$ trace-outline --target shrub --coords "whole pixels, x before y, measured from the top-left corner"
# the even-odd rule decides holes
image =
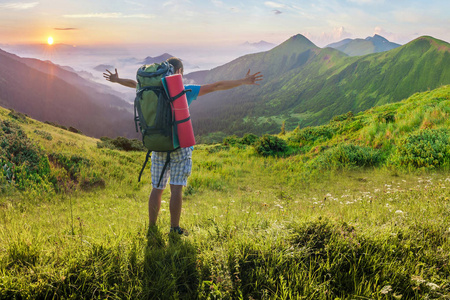
[[[255,142],[254,146],[257,153],[263,156],[275,156],[280,154],[284,154],[288,149],[288,147],[286,141],[278,137],[265,134],[267,135],[264,135]]]
[[[20,190],[24,190],[34,183],[41,183],[42,181],[46,181],[46,177],[50,172],[50,168],[48,159],[43,151],[30,140],[23,131],[20,126],[13,122],[5,120],[5,121],[0,122],[0,146],[1,150],[0,154],[0,158],[2,165],[2,174],[11,185],[14,182]]]
[[[36,130],[33,132],[42,137],[43,137],[43,138],[48,140],[52,140],[53,138],[51,134],[45,131],[37,130]]]
[[[440,167],[450,160],[450,131],[447,129],[425,129],[414,133],[409,134],[406,138],[400,140],[400,142],[397,148],[397,158],[398,162],[401,166],[430,169]]]
[[[223,139],[223,145],[228,146],[247,145],[254,145],[254,143],[258,140],[258,136],[254,134],[248,133],[247,133],[241,138],[240,138],[235,135],[229,136]]]
[[[83,132],[78,129],[74,127],[70,126],[68,129],[68,131],[79,134],[83,134],[81,133]]]
[[[383,157],[380,151],[370,147],[366,147],[350,144],[339,144],[337,147],[331,148],[325,151],[315,159],[311,161],[310,166],[319,169],[328,169],[346,167],[370,167],[379,165],[383,161]]]
[[[69,157],[61,153],[53,153],[49,154],[49,159],[52,163],[61,167],[65,169],[68,173],[72,179],[76,179],[78,176],[83,165],[89,167],[90,163],[89,159],[81,157],[82,156],[77,155],[73,155]]]
[[[233,146],[236,145],[238,143],[238,139],[239,139],[236,135],[232,135],[232,136],[225,137],[222,142],[224,146],[225,145]]]
[[[353,112],[351,111],[348,112],[344,114],[333,117],[331,121],[334,122],[339,122],[347,120],[351,120],[354,116]]]
[[[47,121],[44,122],[44,123],[52,126],[66,130],[68,130],[68,128],[66,126],[60,125],[56,123]]]
[[[241,140],[241,143],[245,145],[252,145],[258,140],[258,136],[254,134],[248,133],[244,135]]]
[[[301,145],[312,144],[317,141],[323,142],[332,138],[334,134],[334,130],[326,126],[319,126],[317,127],[307,127],[300,130],[293,136],[289,138],[289,143],[298,143]]]
[[[114,139],[112,139],[107,137],[103,137],[102,136],[101,141],[97,142],[97,147],[100,148],[107,148],[115,150],[132,151],[147,151],[142,142],[142,141],[135,139],[128,139],[124,137],[118,137]]]
[[[27,119],[28,115],[18,112],[17,113],[14,109],[10,109],[10,111],[8,115],[9,116],[18,121],[24,123],[28,123]]]

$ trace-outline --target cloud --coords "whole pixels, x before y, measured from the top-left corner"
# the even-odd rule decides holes
[[[380,4],[384,2],[383,0],[348,0],[348,2],[350,2],[358,4],[374,4],[372,3]]]
[[[304,34],[305,36],[319,46],[324,46],[331,43],[336,42],[343,39],[351,37],[352,35],[351,33],[347,32],[343,26],[339,27],[335,27],[331,32],[323,32],[319,35],[314,34],[310,33],[309,32]]]
[[[91,13],[89,14],[81,14],[63,15],[63,17],[68,18],[98,18],[102,19],[117,18],[148,18],[146,19],[154,18],[154,15],[142,14],[125,15],[121,13]]]
[[[287,7],[283,4],[279,3],[270,1],[266,1],[264,4],[269,7],[272,8],[276,9],[281,8]]]
[[[224,3],[222,1],[218,0],[211,0],[211,1],[215,6],[219,7],[223,7],[224,5]]]
[[[275,9],[273,11],[275,15],[283,14],[282,13],[282,11]]]
[[[39,2],[9,2],[11,3],[6,3],[0,4],[0,8],[10,9],[17,10],[24,10],[33,8],[39,4]]]
[[[389,41],[398,43],[402,44],[409,41],[417,35],[416,33],[412,34],[412,36],[401,34],[397,34],[389,31],[379,26],[375,26],[373,34],[377,34],[389,40]]]
[[[63,31],[78,30],[78,28],[52,28],[55,30]]]

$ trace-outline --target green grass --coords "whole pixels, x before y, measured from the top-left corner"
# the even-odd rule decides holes
[[[449,107],[433,101],[442,90],[417,95],[396,106],[387,106],[356,115],[341,116],[323,128],[301,133],[303,148],[295,155],[262,157],[250,146],[197,145],[193,155],[193,173],[185,190],[181,224],[190,231],[190,236],[181,238],[169,235],[169,191],[164,194],[157,228],[148,229],[147,199],[151,188],[149,167],[145,171],[141,184],[136,181],[145,153],[98,148],[98,140],[28,119],[14,121],[46,156],[57,152],[64,157],[49,160],[50,172],[41,179],[53,178],[58,189],[45,191],[40,188],[20,190],[11,185],[3,175],[0,202],[0,299],[450,299],[450,175],[447,164],[431,169],[406,168],[385,162],[367,167],[345,163],[352,153],[369,161],[379,153],[394,152],[397,140],[410,133],[420,131],[424,118],[432,119],[435,128],[446,128],[448,119],[439,115]],[[310,166],[321,156],[341,161],[340,165],[323,168]],[[0,120],[12,120],[9,111],[0,109]],[[344,140],[349,143],[360,143],[359,148],[337,146]],[[315,133],[329,132],[330,127],[333,133],[317,140]],[[392,110],[396,117],[393,123],[386,122]],[[412,107],[417,107],[419,116],[413,119]],[[388,144],[386,137],[388,130],[393,137]],[[418,107],[419,96],[424,106]],[[285,139],[298,133],[290,132]]]

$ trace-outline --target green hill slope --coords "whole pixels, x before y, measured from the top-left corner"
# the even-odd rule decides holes
[[[432,89],[450,82],[450,44],[428,37],[421,37],[405,45],[386,52],[357,57],[348,57],[337,50],[329,48],[321,49],[313,46],[303,37],[297,36],[268,52],[245,56],[221,67],[211,70],[205,78],[206,82],[243,76],[247,70],[262,71],[265,77],[260,87],[244,87],[234,90],[206,96],[193,103],[191,110],[195,129],[197,134],[204,136],[212,132],[222,131],[226,134],[242,134],[249,132],[260,134],[264,132],[277,132],[285,119],[287,129],[293,129],[299,124],[303,126],[323,124],[336,115],[352,111],[356,113],[378,105],[400,101],[416,92]],[[277,51],[284,53],[284,56],[276,55]]]
[[[401,45],[394,43],[390,42],[386,39],[376,34],[372,37],[368,37],[365,39],[347,39],[340,42],[334,43],[327,46],[327,47],[331,47],[343,52],[350,56],[358,56],[387,51],[398,47]]]
[[[0,108],[0,270],[0,299],[213,299],[280,299],[287,298],[328,299],[381,298],[434,299],[445,298],[450,292],[450,231],[448,227],[450,176],[450,85],[416,94],[400,102],[378,106],[354,115],[350,113],[338,116],[325,125],[294,130],[279,138],[288,143],[290,154],[262,157],[249,145],[196,145],[193,154],[193,173],[184,192],[182,223],[191,233],[187,238],[168,235],[170,220],[169,192],[164,193],[157,228],[148,229],[147,202],[150,189],[149,168],[145,171],[142,182],[138,183],[137,178],[145,153],[104,148],[98,140],[30,119],[21,114]],[[417,170],[416,161],[422,167],[433,171]]]

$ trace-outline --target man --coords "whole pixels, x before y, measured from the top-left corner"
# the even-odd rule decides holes
[[[179,226],[182,206],[182,188],[187,185],[187,180],[191,172],[192,164],[192,153],[193,147],[181,148],[171,153],[171,160],[167,168],[159,186],[158,185],[160,173],[165,162],[167,152],[152,152],[151,162],[152,188],[148,203],[149,213],[149,222],[150,226],[156,225],[157,219],[161,204],[161,198],[169,177],[170,177],[170,183],[171,195],[169,208],[170,208],[171,227],[170,231],[187,236],[187,231]],[[212,92],[231,89],[243,85],[260,85],[256,82],[263,80],[263,76],[258,72],[254,74],[250,74],[250,69],[243,79],[221,81],[210,84],[201,85],[185,85],[185,89],[191,89],[192,91],[186,93],[187,100],[189,105],[199,96],[205,95]],[[126,79],[120,78],[115,68],[115,74],[106,69],[107,73],[103,73],[106,80],[117,83],[132,88],[136,88],[137,82],[131,79]],[[180,59],[173,57],[167,60],[174,68],[174,73],[183,75],[183,65]]]

